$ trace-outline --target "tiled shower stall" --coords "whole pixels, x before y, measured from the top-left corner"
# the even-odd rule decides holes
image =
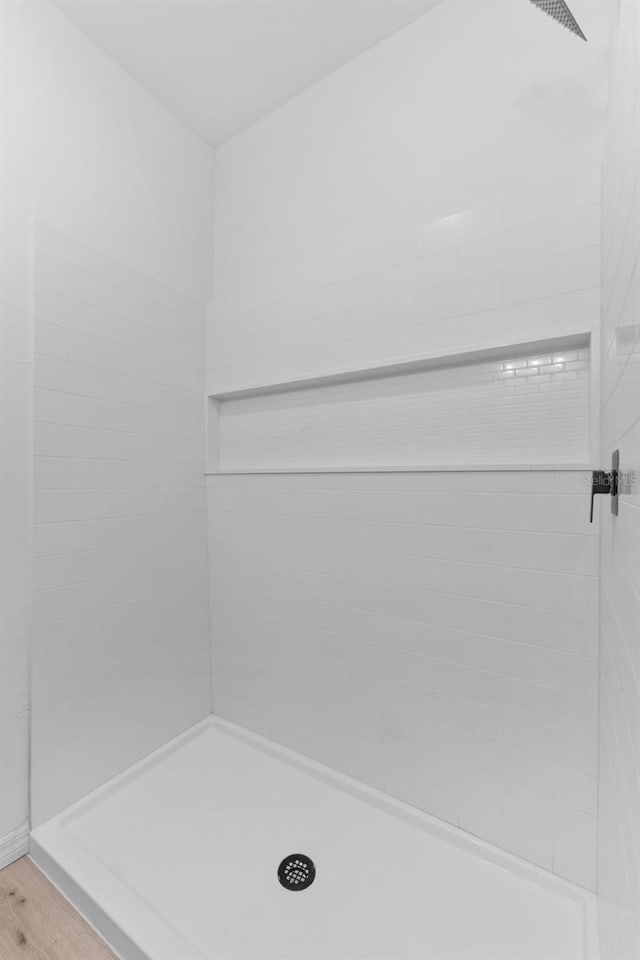
[[[232,843],[315,843],[318,876],[302,914],[280,917],[301,935],[317,922],[312,898],[325,870],[341,869],[340,838],[363,863],[375,899],[375,836],[391,867],[413,877],[412,845],[440,864],[453,889],[466,876],[458,919],[445,899],[427,928],[397,939],[423,901],[390,902],[388,925],[360,943],[344,916],[299,957],[477,957],[636,960],[640,955],[640,532],[638,497],[640,394],[639,10],[635,0],[577,0],[572,6],[589,39],[585,46],[522,0],[445,0],[212,149],[74,24],[62,2],[3,5],[2,118],[8,146],[3,170],[2,543],[0,866],[31,848],[32,856],[127,960],[289,956],[268,922],[280,901],[250,902],[262,939],[250,940],[245,907],[209,865],[232,856]],[[599,496],[590,522],[592,469],[606,468],[620,450],[619,515]],[[167,859],[191,875],[177,904],[162,868]],[[466,915],[470,942],[438,929],[436,914],[450,930]],[[496,941],[496,909],[512,897],[510,920]],[[446,897],[435,878],[423,897]],[[372,907],[354,906],[354,923]]]

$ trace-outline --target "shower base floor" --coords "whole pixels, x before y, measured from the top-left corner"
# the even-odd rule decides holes
[[[594,897],[575,887],[382,794],[215,717],[204,722],[32,833],[32,858],[125,960],[356,960],[481,960],[585,960],[596,957],[593,930]],[[292,853],[308,854],[316,865],[315,882],[304,891],[286,891],[277,880],[280,860]]]

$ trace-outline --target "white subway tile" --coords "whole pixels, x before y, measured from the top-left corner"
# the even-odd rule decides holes
[[[504,280],[504,300],[506,304],[563,294],[598,286],[600,281],[600,247],[598,243],[575,251],[533,262],[520,267],[514,267],[505,271]]]
[[[553,798],[565,806],[574,808],[595,817],[597,810],[597,778],[563,766],[553,766]]]
[[[48,356],[60,359],[67,359],[69,355],[69,337],[67,332],[62,328],[46,322],[36,319],[34,326],[35,344],[35,353],[42,356]]]
[[[515,266],[540,260],[552,255],[556,256],[592,245],[598,245],[600,238],[600,211],[599,202],[556,217],[540,220],[522,227],[462,246],[459,255],[459,275],[463,277],[509,269]]]
[[[553,871],[564,878],[591,891],[596,890],[597,864],[595,855],[576,850],[556,840],[553,846]]]

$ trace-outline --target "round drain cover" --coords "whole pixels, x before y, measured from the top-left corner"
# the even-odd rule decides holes
[[[293,854],[286,857],[280,864],[278,870],[278,878],[281,885],[287,890],[296,891],[302,890],[308,887],[313,883],[316,873],[315,867],[311,859],[305,855],[301,854]]]

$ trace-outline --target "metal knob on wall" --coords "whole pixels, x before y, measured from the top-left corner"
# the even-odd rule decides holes
[[[590,522],[593,522],[594,500],[596,495],[605,494],[610,495],[611,499],[611,511],[613,515],[618,515],[618,490],[619,468],[619,450],[615,450],[612,455],[611,471],[596,470],[592,472],[590,509]]]

